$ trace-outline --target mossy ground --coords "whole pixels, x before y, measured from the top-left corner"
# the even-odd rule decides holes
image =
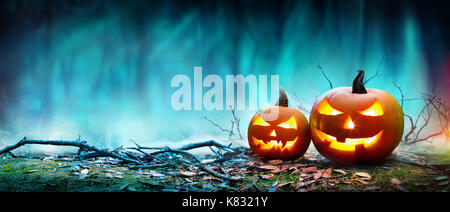
[[[142,171],[147,172],[152,170],[134,170],[119,166],[106,168],[89,164],[89,176],[81,180],[79,175],[75,175],[71,168],[54,169],[62,164],[59,162],[20,158],[9,158],[0,160],[0,191],[24,192],[37,191],[50,192],[54,191],[67,192],[91,192],[95,191],[108,192],[124,191],[128,185],[135,191],[179,191],[179,176],[169,176],[162,178],[146,175],[142,175]],[[441,170],[433,170],[418,166],[409,165],[398,162],[388,162],[374,166],[331,167],[335,169],[340,169],[347,172],[346,176],[335,179],[331,182],[323,181],[311,187],[306,191],[402,191],[390,182],[394,178],[401,182],[400,187],[410,191],[449,191],[448,179],[443,181],[435,180],[440,176],[449,176],[448,168]],[[287,185],[277,189],[277,191],[295,191],[300,178],[300,174],[286,173],[278,173],[267,179],[260,179],[256,182],[256,186],[266,192],[274,183],[293,182]],[[352,175],[357,172],[366,172],[373,178],[364,184],[354,183]],[[233,186],[242,188],[247,187],[256,181],[258,175],[247,177],[241,182]],[[259,175],[271,174],[269,171],[260,171]],[[111,176],[111,172],[120,173],[119,177]],[[74,164],[80,162],[64,162],[64,164]],[[338,176],[333,171],[332,176]]]
[[[440,182],[435,179],[439,176],[446,175],[442,172],[435,172],[421,167],[409,165],[397,162],[393,162],[378,166],[363,166],[341,167],[336,167],[348,173],[344,177],[335,179],[333,183],[326,183],[324,182],[310,188],[306,191],[315,191],[319,192],[324,191],[342,192],[361,191],[390,191],[395,192],[401,190],[390,182],[394,178],[400,180],[401,182],[400,186],[408,191],[414,192],[433,191],[440,191],[445,192],[449,191],[449,185],[439,185]],[[280,183],[287,182],[294,182],[290,185],[295,185],[299,182],[300,174],[280,173],[273,176],[273,178],[265,180],[261,179],[256,182],[257,186],[264,188],[270,187],[272,185],[276,182]],[[352,175],[357,172],[364,172],[369,174],[373,178],[367,182],[367,184],[355,183],[351,183]],[[296,186],[286,186],[281,188],[281,191],[294,191]],[[248,178],[245,183],[250,183],[255,181],[256,177],[254,178]],[[332,176],[337,176],[337,173],[333,173]]]
[[[139,191],[149,191],[160,190],[160,187],[154,188],[150,188],[137,181],[139,180],[151,184],[152,179],[150,177],[137,174],[135,170],[131,170],[124,167],[111,167],[106,170],[120,172],[120,178],[115,177],[111,178],[106,177],[107,173],[104,168],[98,167],[93,165],[89,167],[89,176],[81,180],[79,175],[74,175],[71,168],[54,169],[60,165],[56,162],[52,161],[45,161],[33,159],[26,159],[20,158],[18,159],[0,159],[0,191],[27,192],[49,192],[53,191],[64,192],[114,192],[123,190],[126,185],[133,185],[133,188]],[[166,183],[165,189],[170,189],[176,187]]]

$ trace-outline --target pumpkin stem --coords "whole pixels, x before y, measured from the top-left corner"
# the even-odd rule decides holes
[[[356,77],[353,82],[352,93],[362,94],[366,94],[367,92],[364,85],[364,70],[360,70],[357,72],[359,72],[357,76]]]
[[[276,104],[275,105],[279,106],[288,107],[288,99],[287,94],[286,94],[284,89],[282,87],[280,90],[280,95],[278,100]]]

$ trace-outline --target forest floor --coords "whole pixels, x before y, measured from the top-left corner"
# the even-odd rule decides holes
[[[29,158],[16,158],[6,157],[0,158],[0,191],[19,192],[41,191],[80,192],[94,192],[98,191],[115,192],[128,191],[149,192],[158,191],[169,192],[186,191],[203,192],[226,191],[261,191],[266,192],[289,191],[354,191],[373,192],[380,191],[399,192],[437,191],[446,192],[450,190],[449,181],[450,174],[449,155],[427,155],[427,159],[435,161],[434,166],[406,163],[398,159],[398,155],[393,155],[382,163],[364,166],[340,166],[325,160],[313,160],[308,155],[303,158],[293,161],[271,160],[267,161],[251,156],[247,161],[237,160],[231,163],[210,166],[210,169],[238,178],[238,181],[229,181],[215,177],[195,167],[176,166],[145,169],[131,169],[110,161],[96,159],[91,161],[65,161],[53,156]],[[204,161],[208,161],[208,156],[203,156]],[[410,157],[418,157],[409,153]]]

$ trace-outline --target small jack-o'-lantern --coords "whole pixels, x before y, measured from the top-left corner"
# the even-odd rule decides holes
[[[363,81],[364,77],[364,71],[360,70],[353,83],[353,87],[342,87],[333,89],[327,92],[315,102],[310,115],[311,135],[316,149],[324,156],[330,160],[340,163],[347,164],[375,162],[384,158],[392,152],[398,145],[403,134],[404,125],[403,112],[401,107],[395,98],[385,91],[377,89],[365,89]]]
[[[278,158],[279,159],[293,159],[301,157],[305,153],[309,146],[311,138],[308,121],[302,113],[296,109],[288,107],[288,100],[283,88],[280,91],[280,97],[276,106],[269,106],[257,112],[253,117],[250,122],[248,130],[248,140],[251,150],[256,154],[265,158],[270,159]]]

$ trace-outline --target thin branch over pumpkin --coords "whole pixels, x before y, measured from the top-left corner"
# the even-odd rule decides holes
[[[365,85],[371,80],[377,77],[380,77],[381,76],[380,69],[379,69],[382,64],[384,60],[384,57],[382,57],[382,58],[378,64],[376,69],[376,73],[372,76],[368,78],[364,81],[364,85]]]
[[[321,72],[322,74],[329,83],[330,89],[334,88],[333,87],[331,80],[329,79],[320,65],[321,64],[318,64],[318,68]]]

